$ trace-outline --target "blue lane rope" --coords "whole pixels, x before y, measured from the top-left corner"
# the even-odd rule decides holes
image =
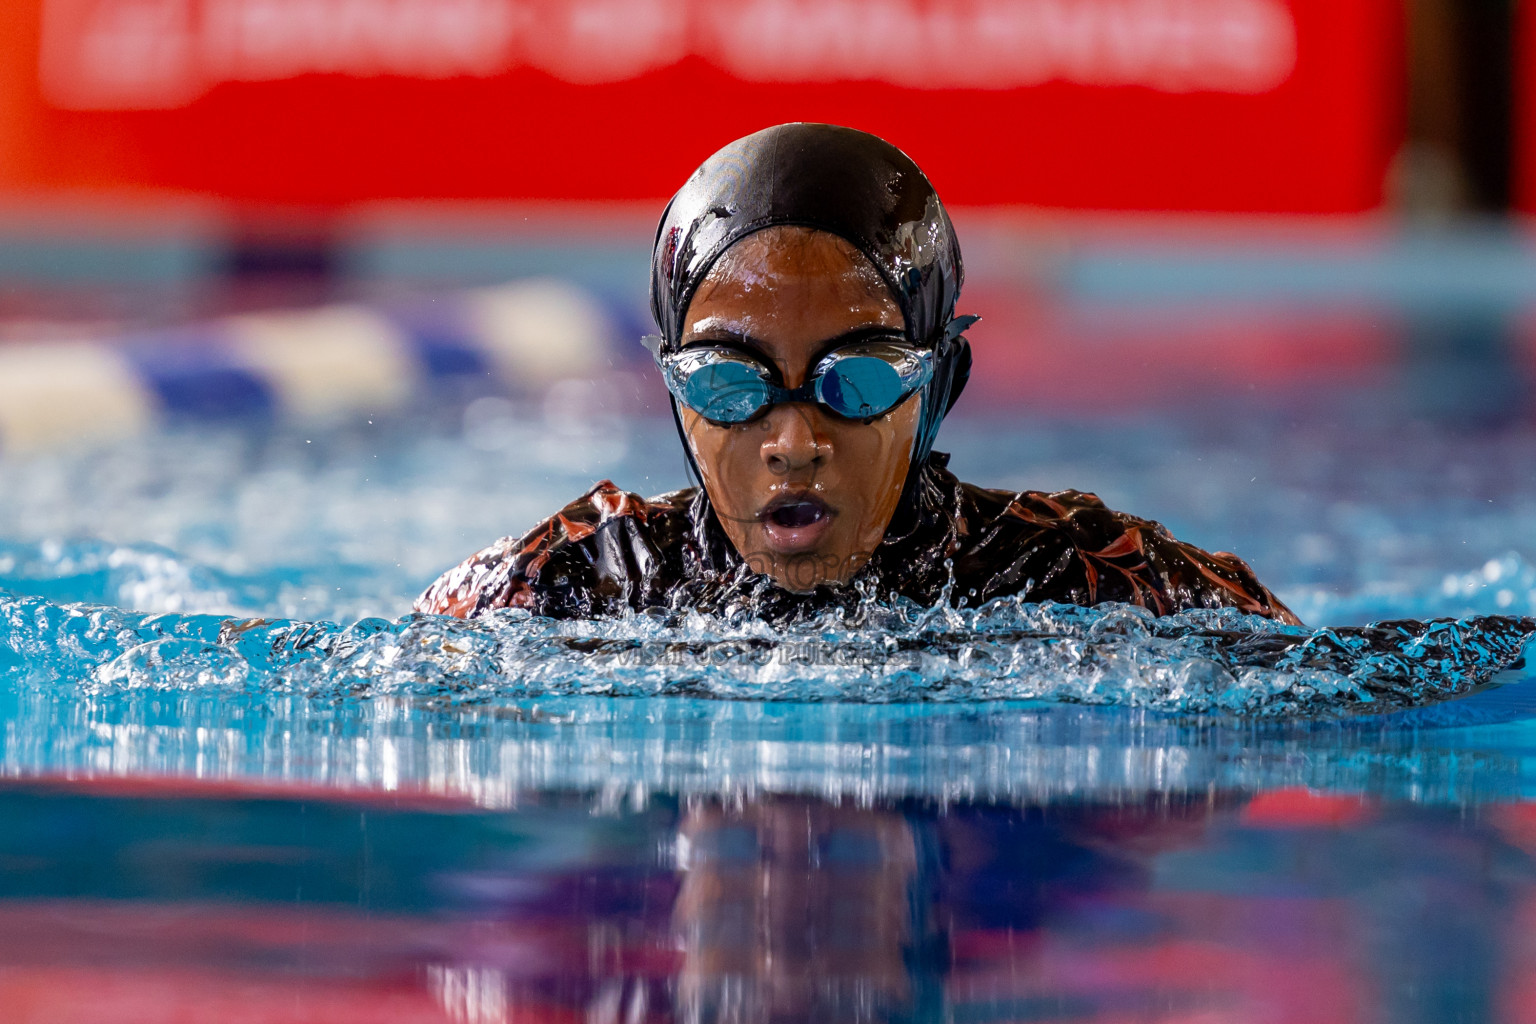
[[[44,447],[51,443],[119,435],[169,420],[210,422],[383,411],[455,382],[509,393],[532,392],[559,378],[600,376],[625,356],[619,338],[628,317],[605,299],[562,281],[539,280],[385,304],[339,306],[220,319],[156,332],[140,332],[64,344],[45,342],[0,345],[0,451]]]

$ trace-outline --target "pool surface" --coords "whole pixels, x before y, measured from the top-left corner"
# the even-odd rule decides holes
[[[1181,539],[1242,554],[1309,626],[1293,630],[1223,612],[1152,619],[1134,610],[996,604],[979,609],[881,608],[785,629],[681,615],[559,625],[508,612],[474,624],[405,616],[411,599],[436,573],[499,535],[520,531],[603,477],[651,494],[683,484],[672,425],[647,414],[640,381],[621,375],[547,401],[502,399],[311,426],[176,427],[118,443],[0,461],[0,1021],[965,1022],[1536,1021],[1536,684],[1521,657],[1536,611],[1536,425],[1517,415],[1478,422],[1432,415],[1398,388],[1082,420],[982,410],[940,435],[961,477],[995,486],[1094,489],[1112,506],[1164,521]]]

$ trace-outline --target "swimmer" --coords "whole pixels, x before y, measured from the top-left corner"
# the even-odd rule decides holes
[[[443,575],[415,602],[419,612],[468,617],[503,607],[554,617],[608,616],[654,608],[785,618],[830,607],[852,608],[867,597],[974,606],[1000,596],[1082,605],[1124,601],[1162,615],[1183,609],[1229,607],[1291,623],[1299,622],[1235,554],[1207,552],[1175,540],[1160,524],[1111,510],[1089,493],[991,490],[958,481],[934,446],[940,424],[967,384],[972,356],[964,331],[977,318],[955,315],[963,278],[961,255],[949,217],[927,178],[905,154],[877,137],[844,127],[796,122],[769,128],[734,142],[704,161],[668,205],[655,235],[650,297],[659,334],[648,340],[672,404],[686,458],[702,485],[647,500],[605,481],[519,538],[504,538]]]

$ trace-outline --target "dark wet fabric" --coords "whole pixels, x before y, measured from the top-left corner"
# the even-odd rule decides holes
[[[851,609],[867,596],[886,600],[899,595],[928,606],[946,602],[972,606],[1002,596],[1085,605],[1114,601],[1142,606],[1158,614],[1190,608],[1231,607],[1295,624],[1296,618],[1235,554],[1206,552],[1174,539],[1161,525],[1108,509],[1095,495],[1071,491],[1052,493],[990,490],[962,483],[945,468],[946,457],[936,453],[921,468],[915,508],[903,528],[895,526],[849,585],[824,585],[805,595],[785,591],[741,561],[699,490],[689,489],[647,500],[604,482],[519,538],[504,538],[443,575],[415,602],[417,611],[468,617],[499,608],[524,608],[541,615],[566,618],[610,616],[651,608],[701,611],[785,620],[835,606]]]
[[[775,126],[734,141],[704,162],[670,202],[658,227],[652,259],[651,303],[665,352],[677,348],[692,295],[722,253],[744,237],[772,226],[798,226],[823,230],[842,237],[870,259],[887,283],[904,314],[909,341],[936,351],[934,378],[923,392],[923,409],[914,448],[914,464],[920,465],[930,451],[940,423],[964,387],[971,366],[968,342],[950,331],[963,279],[963,263],[951,222],[932,185],[913,161],[898,149],[873,135],[834,125],[797,123]]]

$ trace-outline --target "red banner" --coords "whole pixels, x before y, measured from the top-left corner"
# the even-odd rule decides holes
[[[1402,130],[1402,25],[1397,0],[127,0],[9,0],[13,54],[34,54],[29,76],[9,75],[23,138],[6,140],[12,184],[192,190],[240,200],[328,204],[375,198],[652,199],[669,195],[703,156],[740,134],[784,120],[824,120],[870,129],[909,150],[952,203],[1002,203],[1093,209],[1344,212],[1376,208]]]
[[[1515,33],[1513,59],[1514,76],[1513,153],[1514,172],[1510,197],[1516,209],[1527,214],[1536,214],[1536,64],[1536,5],[1528,0],[1519,0],[1515,9]]]

